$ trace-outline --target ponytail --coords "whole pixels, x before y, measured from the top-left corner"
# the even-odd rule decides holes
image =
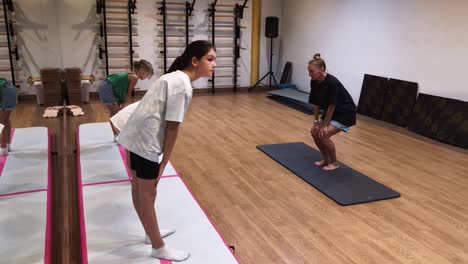
[[[182,70],[186,68],[186,63],[184,62],[184,58],[182,56],[178,56],[171,65],[167,72],[168,73],[173,72],[178,70]]]
[[[204,40],[199,40],[190,43],[182,54],[176,58],[172,64],[167,72],[168,73],[179,70],[183,70],[187,68],[191,65],[194,56],[198,61],[204,56],[212,49],[215,49],[212,43],[208,41]]]

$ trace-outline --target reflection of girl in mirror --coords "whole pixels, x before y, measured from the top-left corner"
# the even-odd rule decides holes
[[[152,76],[154,72],[151,63],[145,60],[141,60],[133,62],[134,72],[127,73],[127,72],[113,74],[106,77],[106,79],[99,84],[98,91],[100,96],[100,100],[107,106],[110,112],[110,117],[116,114],[121,108],[125,107],[128,103],[127,99],[131,94],[138,80],[138,79],[143,80]]]
[[[111,124],[111,126],[114,132],[114,135],[118,135],[123,128],[134,111],[138,106],[140,102],[140,100],[129,105],[122,109],[116,114],[110,118]]]
[[[0,78],[0,123],[4,125],[4,128],[0,136],[0,155],[7,155],[8,151],[10,151],[11,122],[10,118],[12,110],[14,110],[16,106],[17,102],[17,88],[6,80],[7,79]]]

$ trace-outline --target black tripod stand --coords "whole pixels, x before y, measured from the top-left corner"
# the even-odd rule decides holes
[[[275,86],[275,87],[278,86],[278,83],[274,74],[272,70],[272,68],[273,60],[272,62],[273,56],[273,37],[269,37],[270,39],[270,55],[269,68],[269,72],[266,74],[258,81],[251,87],[250,87],[248,91],[250,92],[251,91],[257,86],[268,76],[269,76],[269,87],[272,87],[272,79],[274,80]]]

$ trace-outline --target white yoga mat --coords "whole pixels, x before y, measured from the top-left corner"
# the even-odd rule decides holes
[[[8,155],[0,158],[0,248],[0,262],[20,264],[41,263],[49,264],[51,260],[51,194],[48,184],[51,180],[50,161],[51,163],[49,134],[47,128],[40,127],[13,129],[11,146],[12,150]]]
[[[87,245],[83,249],[83,258],[87,258],[89,263],[136,263],[141,264],[152,263],[171,263],[167,261],[160,261],[150,257],[151,246],[143,243],[145,233],[133,207],[131,197],[131,186],[129,182],[84,186],[82,190],[83,204],[81,211],[84,217],[81,228],[82,232],[82,242]],[[175,176],[162,178],[158,187],[158,195],[155,207],[161,227],[172,227],[176,228],[176,233],[164,239],[169,246],[190,252],[190,258],[182,263],[224,264],[239,263],[236,259],[219,234],[180,178]]]
[[[79,158],[79,168],[81,172],[83,184],[88,184],[129,180],[131,178],[130,173],[125,166],[126,158],[126,153],[123,147],[117,144],[113,140],[113,134],[109,122],[103,123],[92,123],[84,124],[79,127],[78,138],[79,142],[78,146],[77,154]],[[177,175],[176,171],[169,162],[162,175]]]
[[[28,128],[19,128],[12,131],[11,152],[6,156],[0,156],[0,196],[35,191],[46,190],[47,186],[48,176],[50,168],[50,155],[48,130],[44,127],[32,127]]]
[[[80,163],[78,167],[81,238],[83,263],[133,263],[137,264],[156,263],[167,264],[171,261],[150,258],[151,246],[143,243],[145,235],[144,231],[133,207],[131,195],[131,185],[125,162],[125,153],[114,144],[103,145],[114,139],[105,138],[99,135],[100,140],[87,138],[96,133],[110,128],[109,123],[101,124],[85,124],[80,127],[78,159]],[[190,252],[191,257],[182,263],[224,264],[239,263],[179,176],[173,166],[169,163],[158,186],[158,194],[156,208],[161,227],[176,227],[176,233],[166,238],[166,242],[169,246]]]

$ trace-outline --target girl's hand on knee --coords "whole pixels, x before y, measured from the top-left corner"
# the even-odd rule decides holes
[[[319,134],[319,137],[324,138],[328,138],[328,130],[326,126],[322,126],[324,127],[321,127]]]
[[[155,181],[155,187],[157,190],[158,183],[159,185],[160,178],[159,176]]]
[[[159,169],[157,177],[155,183],[155,188],[159,182],[159,181],[162,176],[164,171],[167,164],[168,163],[163,160],[159,165]]]
[[[311,134],[313,137],[317,137],[320,130],[320,126],[318,124],[314,124],[314,125],[311,130]]]
[[[156,188],[162,176],[164,169],[161,165],[159,168],[159,169],[157,177],[155,181],[155,186]]]

